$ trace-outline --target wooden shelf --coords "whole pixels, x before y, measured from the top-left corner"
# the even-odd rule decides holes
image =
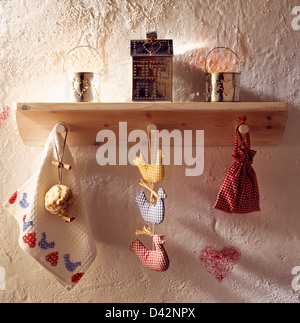
[[[70,128],[68,139],[68,145],[96,145],[96,134],[103,129],[113,130],[118,139],[119,122],[127,122],[127,132],[137,129],[146,130],[148,124],[152,123],[156,124],[159,130],[165,129],[171,131],[175,129],[184,130],[204,130],[205,145],[233,145],[234,135],[234,128],[237,123],[237,118],[243,115],[247,116],[247,124],[250,128],[252,145],[279,145],[287,123],[287,103],[279,102],[244,102],[224,103],[200,102],[180,103],[145,102],[141,103],[17,103],[16,117],[20,135],[25,145],[44,145],[52,128],[57,122],[62,121],[68,124]]]

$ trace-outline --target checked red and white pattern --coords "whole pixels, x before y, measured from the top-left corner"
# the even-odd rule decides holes
[[[166,252],[163,246],[164,242],[160,236],[158,235],[154,235],[153,238],[156,250],[154,251],[150,251],[142,244],[140,240],[136,239],[132,244],[129,249],[136,254],[140,259],[144,266],[151,270],[155,271],[162,272],[166,271],[169,267],[169,260]]]
[[[239,123],[235,131],[235,138],[234,155],[232,156],[235,160],[234,164],[229,169],[225,177],[217,198],[217,200],[214,206],[215,208],[228,213],[249,213],[257,211],[260,211],[258,182],[257,181],[256,174],[252,166],[254,155],[255,157],[256,151],[250,149],[250,138],[249,133],[242,135],[238,129],[240,125],[245,123],[246,117],[238,118]]]

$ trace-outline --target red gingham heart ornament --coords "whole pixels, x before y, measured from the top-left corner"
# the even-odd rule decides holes
[[[200,260],[204,265],[207,271],[210,273],[221,283],[223,279],[231,273],[238,260],[240,259],[241,255],[240,251],[234,247],[226,247],[221,250],[208,246],[206,246],[201,249],[200,256]]]

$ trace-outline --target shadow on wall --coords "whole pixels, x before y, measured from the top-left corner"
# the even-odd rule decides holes
[[[166,221],[156,228],[156,232],[167,234],[167,240],[166,248],[171,262],[170,268],[164,278],[169,284],[154,284],[161,276],[155,272],[145,271],[145,275],[151,282],[152,289],[165,289],[170,286],[177,290],[179,300],[185,301],[187,289],[195,289],[195,297],[199,297],[199,290],[214,301],[226,301],[233,285],[237,282],[246,286],[245,290],[251,291],[253,287],[251,282],[268,277],[268,262],[259,261],[250,253],[245,252],[246,243],[242,241],[242,257],[236,269],[220,284],[206,270],[199,260],[199,252],[202,245],[213,245],[221,248],[228,245],[237,245],[235,239],[228,240],[228,236],[218,235],[209,227],[216,215],[208,212],[208,207],[199,206],[195,204],[206,204],[210,201],[215,199],[225,173],[232,163],[230,156],[232,152],[230,148],[223,149],[228,157],[225,167],[223,160],[214,158],[219,153],[220,149],[211,148],[205,151],[206,169],[201,178],[185,179],[182,167],[168,167],[165,181],[155,188],[164,187],[168,196],[166,203]],[[91,216],[92,229],[95,240],[108,247],[115,246],[118,254],[112,255],[107,248],[102,254],[100,261],[104,263],[106,257],[111,259],[115,262],[126,259],[122,270],[129,270],[133,265],[136,271],[143,272],[144,268],[135,255],[129,251],[129,246],[135,238],[135,230],[142,229],[144,224],[138,208],[133,199],[136,194],[144,189],[136,183],[140,177],[138,169],[133,166],[109,166],[101,167],[97,164],[95,159],[87,166],[83,159],[78,158],[79,163],[83,160],[81,167],[83,179],[90,180],[83,185],[87,188],[87,202]],[[205,57],[207,50],[197,49],[176,56],[174,60],[174,101],[205,101],[205,74],[203,69]],[[299,129],[297,125],[300,113],[296,106],[291,105],[289,120],[283,146],[272,148],[272,159],[289,149],[297,144],[299,136]],[[273,101],[277,99],[273,96],[260,95],[241,89],[242,101]],[[256,215],[252,215],[242,222],[255,231],[258,224],[255,219]],[[280,226],[267,227],[269,233],[280,236],[284,234]],[[195,209],[201,213],[208,213],[201,219],[195,221]],[[247,284],[243,282],[243,278],[248,275],[250,268],[253,278]],[[243,301],[243,297],[233,293],[232,297],[237,302]],[[96,146],[87,151],[91,156],[96,156]],[[290,219],[297,228],[299,221],[291,215]],[[184,184],[187,188],[182,196],[178,193]],[[288,178],[280,185],[289,188]],[[221,177],[215,175],[215,167],[222,173]],[[263,299],[263,295],[256,291],[256,298]],[[279,231],[271,232],[275,228]]]
[[[268,273],[269,265],[260,252],[262,260],[258,261],[251,253],[245,252],[246,242],[241,240],[242,252],[242,257],[234,271],[221,284],[210,274],[206,270],[199,260],[199,253],[201,246],[210,245],[220,248],[230,245],[239,246],[236,242],[239,236],[230,240],[227,235],[217,234],[212,230],[213,218],[224,218],[208,211],[207,203],[215,200],[222,178],[216,183],[216,178],[213,169],[222,167],[222,177],[232,162],[230,158],[231,149],[228,154],[228,165],[222,166],[216,160],[213,164],[209,163],[212,159],[217,149],[209,149],[206,154],[207,166],[202,177],[198,178],[185,178],[183,168],[173,166],[166,168],[166,177],[161,185],[156,185],[157,189],[162,186],[166,191],[168,197],[166,201],[166,220],[154,230],[158,233],[163,233],[167,235],[166,249],[171,262],[170,267],[163,280],[169,284],[157,284],[161,278],[160,274],[146,270],[134,254],[129,251],[130,244],[135,238],[135,230],[142,229],[144,224],[138,208],[133,199],[136,194],[143,190],[137,182],[141,175],[135,166],[109,166],[101,167],[97,164],[95,159],[87,164],[81,158],[77,161],[83,164],[79,167],[82,171],[82,179],[90,180],[83,186],[87,187],[87,202],[90,210],[93,234],[96,241],[101,243],[101,253],[99,250],[99,261],[104,264],[106,258],[115,263],[123,263],[122,270],[127,272],[133,266],[136,273],[145,275],[153,293],[167,293],[167,289],[172,288],[177,295],[178,301],[186,301],[187,290],[194,302],[202,298],[208,298],[215,302],[224,302],[229,299],[235,302],[243,302],[243,295],[239,296],[231,287],[238,282],[244,286],[244,290],[252,293],[253,298],[260,300],[265,296],[261,294],[261,289],[254,292],[251,284],[254,280],[258,285],[270,279],[275,281],[276,276],[269,278]],[[262,226],[254,214],[243,218],[242,223],[249,230]],[[269,234],[281,236],[286,232],[278,226],[267,227]],[[236,215],[226,216],[227,226],[235,225]],[[292,128],[297,129],[295,119],[299,120],[299,113],[295,109]],[[90,154],[96,156],[96,146],[89,149]],[[250,272],[252,278],[246,283],[244,277],[248,277]],[[203,216],[197,220],[196,209]],[[271,153],[277,155],[284,146]],[[179,194],[183,186],[185,186],[184,194]],[[288,143],[294,137],[288,136]],[[275,227],[278,232],[271,232]],[[279,289],[287,288],[282,285]],[[200,296],[201,292],[207,296]],[[113,254],[111,250],[118,251]]]
[[[205,78],[204,65],[207,49],[203,48],[191,50],[179,55],[175,55],[173,62],[173,76],[174,80],[173,99],[174,102],[194,102],[205,101]]]
[[[201,102],[206,101],[206,82],[205,63],[206,55],[209,53],[210,49],[206,48],[197,48],[175,56],[173,62],[173,102]],[[246,56],[247,50],[244,46],[241,49],[241,87],[240,91],[241,97],[241,101],[250,102],[269,102],[276,101],[275,95],[267,95],[263,93],[259,95],[255,92],[251,92],[243,87],[243,78],[245,74],[243,71],[243,62]],[[209,56],[207,63],[208,67],[208,73],[217,70],[231,71],[236,70],[236,61],[230,61],[229,57],[224,55],[224,61],[220,59],[220,54],[218,55]],[[224,65],[224,69],[219,67]]]

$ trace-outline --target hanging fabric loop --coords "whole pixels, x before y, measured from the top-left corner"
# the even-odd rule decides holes
[[[65,150],[68,133],[68,127],[63,124],[64,123],[60,123],[56,126],[63,125],[65,128],[65,135],[61,152],[61,154],[59,154],[59,150],[57,146],[57,144],[54,140],[53,142],[55,153],[56,153],[57,161],[53,161],[52,164],[57,166],[58,176],[58,180],[59,184],[62,184],[63,174],[63,169],[71,170],[71,166],[63,163],[63,159]]]

